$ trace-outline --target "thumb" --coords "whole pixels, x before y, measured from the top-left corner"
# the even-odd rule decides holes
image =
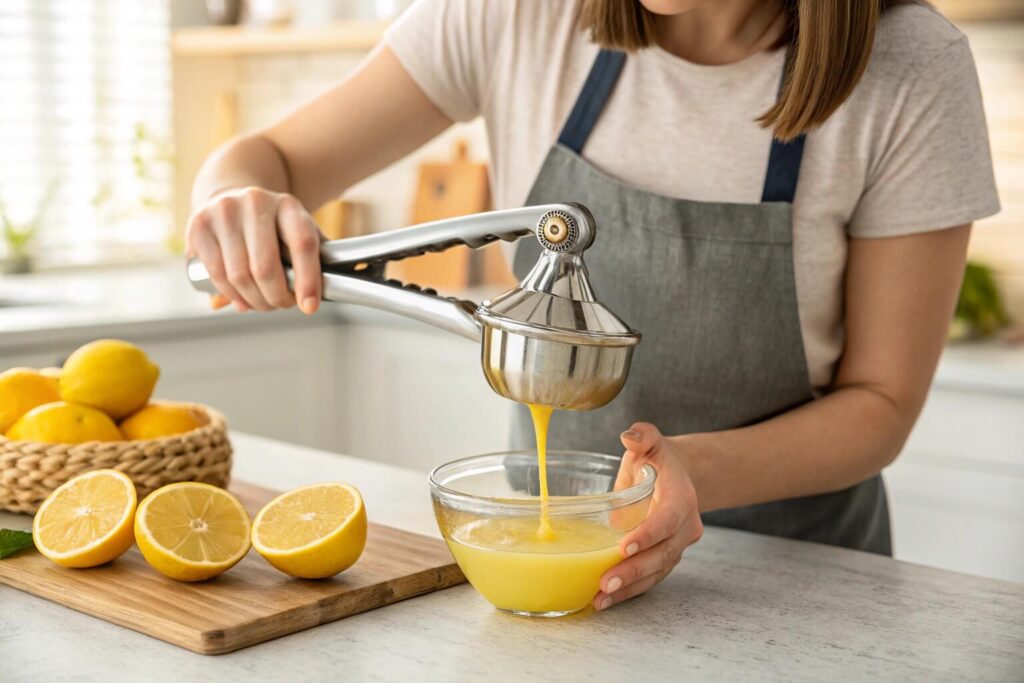
[[[639,422],[634,424],[620,435],[621,442],[626,450],[640,457],[652,457],[659,451],[662,441],[662,434],[655,425],[649,423]]]

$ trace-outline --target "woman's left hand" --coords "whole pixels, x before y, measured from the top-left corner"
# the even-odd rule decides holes
[[[679,562],[685,549],[699,540],[703,533],[695,489],[675,443],[661,434],[655,426],[647,423],[637,423],[621,435],[625,451],[616,488],[632,484],[632,478],[644,464],[650,464],[658,473],[650,509],[646,519],[621,540],[620,551],[624,560],[603,575],[600,582],[601,589],[592,603],[598,609],[604,609],[645,592],[665,578]]]

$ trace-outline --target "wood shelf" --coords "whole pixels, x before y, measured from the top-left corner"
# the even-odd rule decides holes
[[[271,27],[241,26],[219,27],[209,26],[180,29],[172,36],[172,53],[179,57],[227,57],[247,55],[267,55],[287,53],[331,52],[346,51],[368,51],[381,41],[388,22],[347,21],[321,27]]]
[[[1024,4],[1019,0],[932,0],[933,5],[954,22],[965,21],[1019,20],[1024,18]]]

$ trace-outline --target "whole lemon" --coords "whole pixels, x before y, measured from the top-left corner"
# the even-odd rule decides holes
[[[32,441],[54,444],[76,444],[91,441],[121,441],[121,434],[112,420],[104,413],[91,407],[59,401],[38,406],[25,414],[9,429],[6,435],[8,439]]]
[[[133,413],[147,404],[159,376],[159,369],[138,346],[119,340],[97,340],[81,347],[69,356],[63,367],[60,378],[61,397],[66,401],[90,406],[101,410],[114,419],[120,419]]]
[[[38,370],[38,373],[49,380],[59,393],[59,381],[61,374],[61,368],[57,367],[45,367]]]
[[[38,371],[28,368],[13,368],[0,374],[0,433],[4,433],[23,415],[36,406],[60,400],[60,394],[57,387],[51,379],[43,376]]]
[[[144,440],[184,433],[205,425],[208,421],[203,411],[189,403],[166,401],[152,401],[148,405],[124,420],[120,425],[120,429],[125,439],[132,440]]]

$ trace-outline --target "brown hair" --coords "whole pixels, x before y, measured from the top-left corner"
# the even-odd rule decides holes
[[[790,19],[789,28],[779,45],[789,44],[792,53],[779,100],[757,119],[763,126],[772,128],[775,136],[783,140],[789,140],[823,123],[850,95],[867,66],[879,17],[883,10],[901,0],[783,0]],[[606,48],[633,51],[651,45],[655,38],[655,15],[644,7],[639,0],[583,0],[580,17],[581,26],[589,31],[594,42]]]

